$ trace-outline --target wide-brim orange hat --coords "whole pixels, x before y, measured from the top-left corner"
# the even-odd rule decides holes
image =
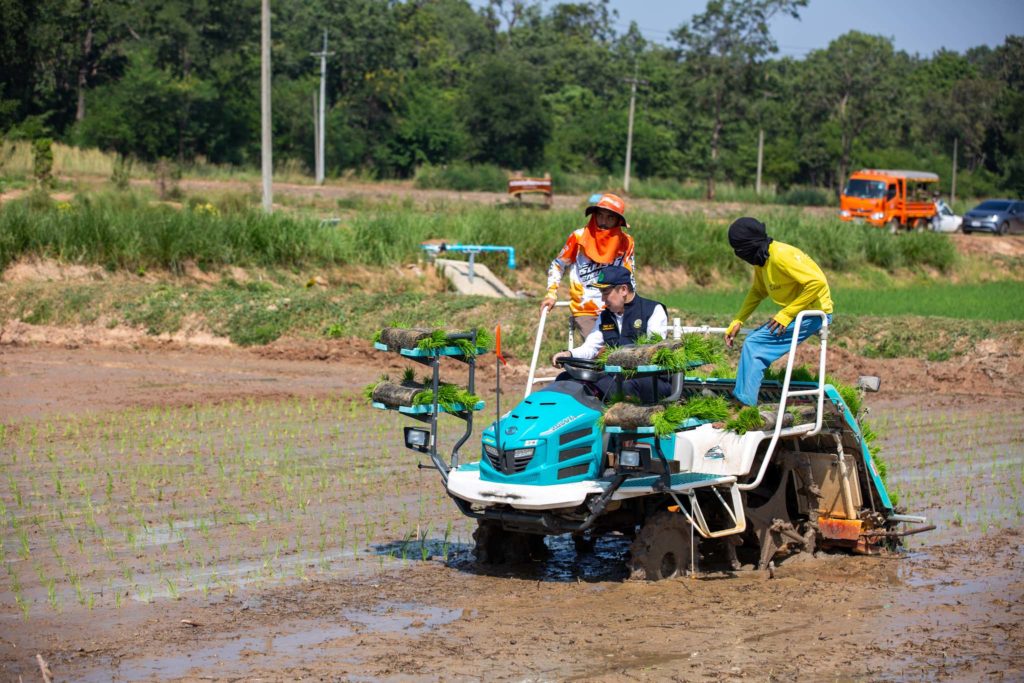
[[[614,194],[608,193],[601,195],[598,201],[587,207],[584,214],[589,216],[598,209],[604,209],[617,215],[621,220],[623,224],[627,223],[625,216],[626,205],[623,199]]]

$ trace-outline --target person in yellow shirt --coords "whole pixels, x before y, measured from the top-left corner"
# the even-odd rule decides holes
[[[756,405],[765,370],[773,361],[788,353],[794,332],[798,335],[798,344],[817,332],[823,323],[820,317],[806,317],[795,331],[793,321],[800,312],[806,310],[820,310],[826,313],[830,325],[833,305],[827,280],[819,266],[800,249],[773,239],[767,235],[765,225],[754,218],[744,217],[733,222],[728,231],[729,243],[738,257],[754,266],[752,285],[739,311],[727,329],[725,341],[730,348],[742,325],[764,298],[769,297],[782,309],[746,337],[743,344],[733,397],[745,406]]]

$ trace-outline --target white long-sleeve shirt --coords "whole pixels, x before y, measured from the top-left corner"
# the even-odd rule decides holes
[[[593,329],[580,346],[573,348],[570,352],[573,357],[588,360],[596,358],[605,346],[604,337],[600,329],[600,322]],[[664,306],[657,306],[647,321],[647,334],[659,334],[663,339],[667,337],[668,325],[667,313]],[[624,314],[616,314],[609,311],[613,317],[618,330],[621,334]]]

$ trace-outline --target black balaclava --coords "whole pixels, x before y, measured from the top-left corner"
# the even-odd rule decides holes
[[[728,232],[729,243],[738,257],[755,266],[762,266],[766,263],[769,253],[768,248],[773,239],[767,236],[765,225],[756,219],[749,217],[742,217],[732,223]]]

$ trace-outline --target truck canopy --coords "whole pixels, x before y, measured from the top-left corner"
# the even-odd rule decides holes
[[[859,176],[895,177],[918,182],[938,182],[939,178],[937,174],[929,172],[909,170],[871,169],[864,169],[853,174],[854,177]]]

